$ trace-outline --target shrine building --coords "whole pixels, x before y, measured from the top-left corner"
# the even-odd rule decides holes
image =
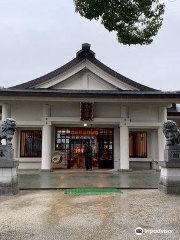
[[[14,155],[16,160],[20,160],[19,169],[38,169],[42,171],[49,171],[53,168],[77,169],[84,168],[84,157],[83,152],[85,143],[91,144],[93,151],[93,169],[118,169],[124,171],[128,171],[131,169],[158,169],[158,161],[163,161],[165,141],[162,131],[162,124],[168,119],[175,120],[180,126],[180,113],[175,105],[180,103],[180,91],[169,92],[165,92],[148,87],[134,81],[116,72],[101,62],[96,58],[95,54],[90,48],[90,44],[83,44],[81,50],[77,52],[75,58],[61,67],[39,78],[8,88],[4,88],[0,89],[0,96],[1,116],[2,120],[8,118],[14,118],[17,122],[17,129],[13,141]]]

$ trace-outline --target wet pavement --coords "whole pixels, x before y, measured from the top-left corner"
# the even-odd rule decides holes
[[[123,188],[142,189],[154,189],[158,188],[160,173],[152,170],[148,171],[120,172],[100,171],[85,172],[87,171],[71,171],[65,170],[67,171],[61,170],[63,171],[57,171],[49,173],[41,173],[37,171],[19,171],[18,173],[19,185],[20,189],[53,189],[76,188],[89,188],[93,187],[106,188],[118,188],[125,189]]]
[[[155,239],[167,240],[166,239],[180,240],[180,196],[166,195],[154,189],[152,190],[123,190],[123,194],[87,195],[66,195],[63,190],[31,191],[21,191],[20,194],[12,197],[0,197],[0,240],[6,240],[67,240],[127,240],[146,239],[150,240]],[[144,232],[142,236],[137,236],[134,230],[138,227],[142,227]],[[166,230],[166,233],[151,233],[146,232],[151,230],[160,231]]]

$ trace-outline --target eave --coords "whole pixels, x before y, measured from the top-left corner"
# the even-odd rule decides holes
[[[180,91],[163,92],[161,91],[136,91],[114,90],[71,90],[59,89],[55,90],[49,89],[31,89],[19,90],[5,89],[1,89],[0,92],[0,97],[20,96],[27,97],[53,97],[57,98],[61,97],[76,98],[119,98],[127,99],[129,98],[148,99],[146,98],[153,99],[179,99],[180,101]]]

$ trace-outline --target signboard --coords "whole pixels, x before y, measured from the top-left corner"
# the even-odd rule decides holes
[[[89,128],[84,129],[86,128],[72,128],[71,131],[71,135],[86,135],[84,136],[91,135],[98,135],[98,133],[99,133],[97,128],[91,128],[93,129]]]
[[[51,168],[54,169],[67,168],[67,153],[65,152],[60,151],[56,151],[52,153],[51,156]]]
[[[81,102],[80,105],[80,120],[83,121],[93,121],[93,103],[91,102]]]

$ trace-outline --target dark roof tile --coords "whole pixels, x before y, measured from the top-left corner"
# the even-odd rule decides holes
[[[157,90],[146,86],[136,82],[118,73],[107,66],[95,58],[95,53],[91,50],[90,49],[90,44],[83,44],[81,49],[77,54],[76,58],[59,68],[43,76],[38,78],[9,88],[10,89],[18,90],[23,89],[27,89],[32,88],[40,84],[45,83],[51,79],[65,72],[78,64],[84,60],[87,59],[100,68],[112,76],[125,83],[141,91],[157,91]]]
[[[155,99],[172,99],[172,102],[174,102],[174,99],[180,99],[180,91],[178,92],[173,92],[151,91],[140,91],[134,90],[130,91],[120,90],[71,90],[59,89],[55,90],[49,89],[26,89],[20,90],[6,89],[2,89],[4,90],[0,90],[0,96],[15,96],[36,97],[67,97],[72,98],[70,97],[85,98],[115,98],[130,99],[135,98],[142,99],[146,98]]]

